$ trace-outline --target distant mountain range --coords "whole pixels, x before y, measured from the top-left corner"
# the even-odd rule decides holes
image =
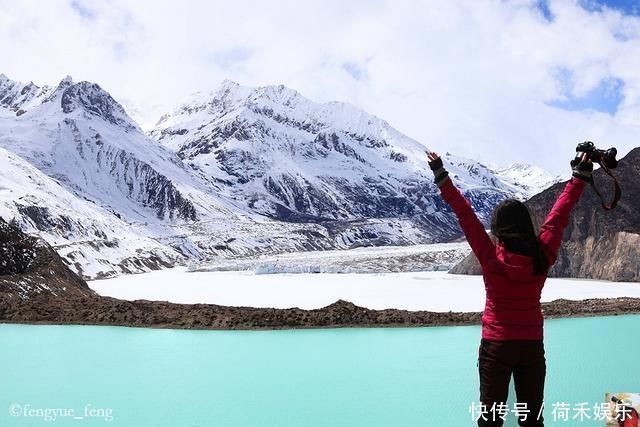
[[[336,249],[360,246],[441,242],[459,236],[459,227],[440,198],[425,160],[425,147],[391,127],[387,122],[345,103],[315,103],[283,85],[249,89],[227,80],[213,93],[195,95],[191,100],[163,116],[147,135],[118,102],[96,83],[74,81],[68,76],[55,87],[16,82],[0,74],[0,216],[25,232],[37,234],[51,244],[71,267],[85,278],[98,278],[215,258],[316,249]],[[494,170],[474,161],[447,153],[444,157],[447,167],[485,221],[495,204],[506,197],[525,199],[558,180],[530,165],[520,165]]]

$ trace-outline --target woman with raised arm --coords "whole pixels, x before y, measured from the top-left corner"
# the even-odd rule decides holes
[[[581,195],[586,184],[591,178],[593,165],[585,153],[539,231],[536,235],[528,209],[522,202],[512,199],[504,200],[493,211],[491,229],[495,242],[491,239],[469,203],[454,185],[443,165],[442,159],[435,153],[428,153],[428,162],[443,198],[453,210],[472,250],[481,265],[486,292],[486,302],[482,317],[482,337],[479,348],[478,363],[480,382],[480,402],[483,412],[478,419],[478,426],[502,426],[506,414],[512,414],[515,408],[506,406],[510,378],[513,374],[518,405],[520,426],[544,426],[542,412],[546,363],[543,341],[543,317],[540,304],[541,292],[547,277],[549,268],[555,263],[565,228],[568,224],[571,211]]]

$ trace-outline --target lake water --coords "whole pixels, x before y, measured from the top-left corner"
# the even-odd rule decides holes
[[[294,330],[286,331],[184,331],[112,327],[0,325],[0,426],[68,425],[177,426],[341,426],[473,426],[469,406],[478,399],[477,356],[480,327]],[[604,422],[552,421],[552,402],[566,402],[572,407],[583,401],[592,406],[603,400],[605,392],[640,392],[640,376],[638,368],[640,316],[609,317],[547,320],[544,332],[548,366],[545,415],[549,425],[602,426]],[[44,421],[44,409],[58,409],[56,420]],[[515,425],[513,417],[505,425]]]

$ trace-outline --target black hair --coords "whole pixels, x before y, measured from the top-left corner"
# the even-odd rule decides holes
[[[538,238],[535,232],[529,211],[525,204],[515,199],[506,199],[498,204],[493,212],[491,224],[491,232],[508,251],[533,258],[534,274],[546,274],[549,267],[549,263],[543,252]]]

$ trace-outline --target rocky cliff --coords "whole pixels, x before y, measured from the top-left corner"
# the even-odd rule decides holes
[[[598,197],[591,187],[587,187],[572,214],[557,261],[550,271],[551,277],[574,277],[618,281],[640,281],[640,196],[640,146],[629,152],[619,163],[618,168],[613,171],[620,183],[622,195],[617,207],[611,211],[604,210]],[[534,196],[526,202],[536,225],[541,224],[566,183],[559,183]],[[613,186],[610,178],[601,169],[594,171],[594,181],[607,201],[611,201]],[[449,272],[456,274],[480,274],[480,267],[472,253]]]
[[[26,300],[36,295],[87,297],[96,295],[88,286],[86,282],[81,279],[68,268],[60,257],[50,246],[40,239],[25,234],[12,225],[0,218],[0,298],[11,300]]]

